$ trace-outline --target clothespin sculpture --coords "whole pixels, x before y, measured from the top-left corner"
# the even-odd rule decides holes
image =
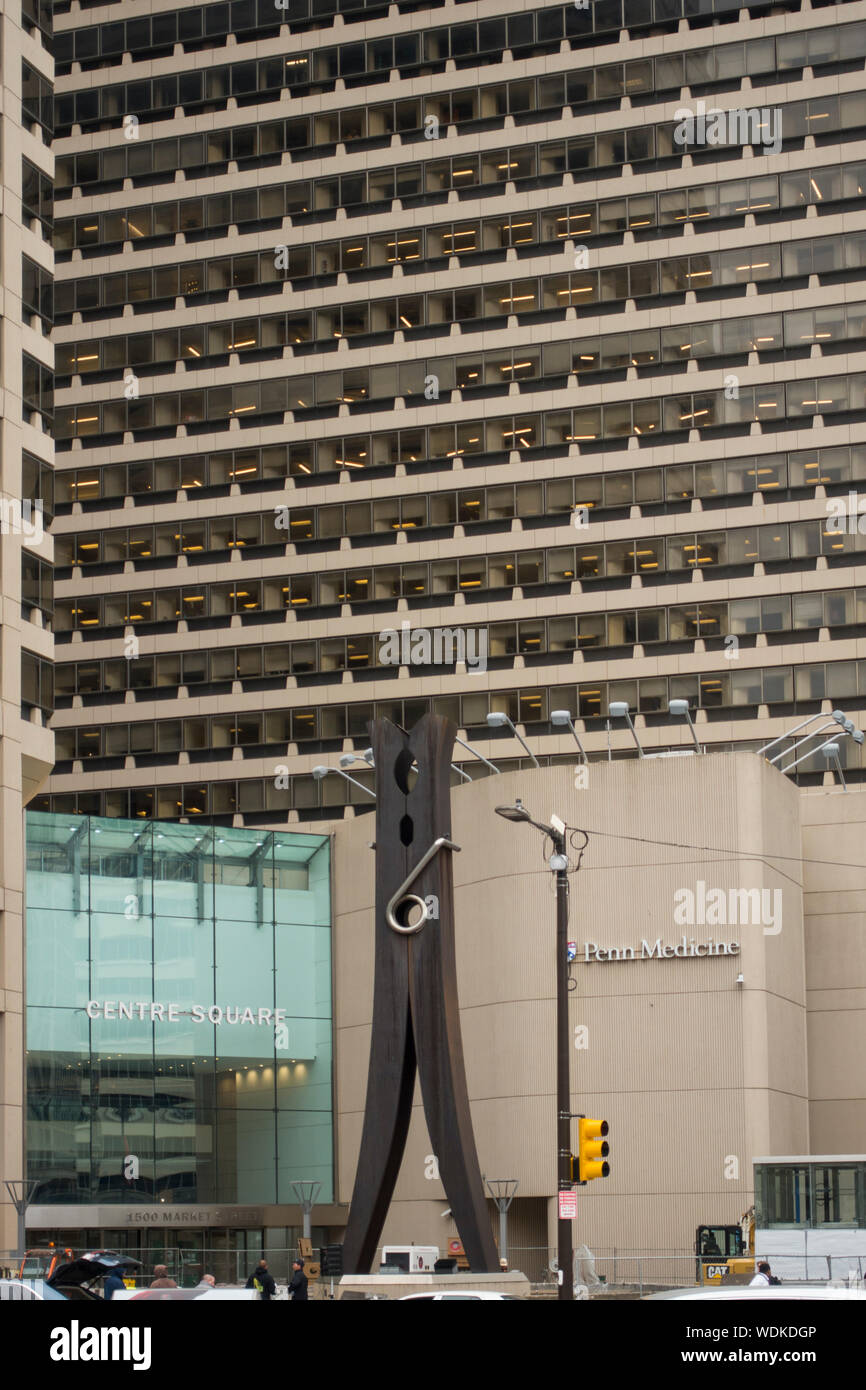
[[[471,1270],[483,1273],[498,1272],[499,1264],[484,1194],[472,1127],[464,1064],[457,993],[451,856],[460,849],[451,839],[450,770],[456,727],[444,717],[427,714],[407,733],[384,718],[370,724],[376,779],[376,900],[374,1002],[366,1105],[357,1172],[343,1248],[343,1268],[346,1273],[367,1273],[371,1269],[395,1186],[407,1138],[417,1069],[429,1134],[446,1194]]]

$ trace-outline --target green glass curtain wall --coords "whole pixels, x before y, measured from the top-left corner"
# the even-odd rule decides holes
[[[128,821],[31,812],[27,814],[27,1005],[28,1175],[39,1182],[35,1202],[294,1203],[291,1181],[308,1177],[322,1182],[319,1201],[333,1201],[333,1156],[330,847],[327,836]]]

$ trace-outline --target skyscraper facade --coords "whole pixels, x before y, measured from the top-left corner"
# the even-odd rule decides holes
[[[729,0],[602,0],[581,4],[360,4],[352,0],[235,0],[229,5],[56,6],[56,127],[57,767],[40,808],[134,818],[210,818],[254,825],[318,822],[370,804],[366,720],[382,713],[407,726],[430,707],[455,719],[464,740],[503,768],[529,758],[514,729],[540,760],[574,759],[576,736],[591,758],[635,752],[623,707],[645,752],[691,746],[668,702],[685,700],[701,746],[757,748],[800,721],[840,707],[856,726],[866,708],[866,441],[866,209],[866,4],[742,4]],[[839,760],[853,780],[866,770],[861,747],[840,727]],[[808,783],[828,774],[818,751],[796,770]],[[458,746],[466,775],[488,770]]]
[[[51,188],[54,162],[50,151],[51,102],[50,7],[38,0],[24,0],[6,7],[0,17],[0,64],[2,68],[2,213],[0,231],[3,288],[0,315],[3,390],[0,399],[0,568],[2,572],[2,616],[0,620],[0,999],[0,1177],[14,1184],[22,1182],[24,1031],[23,901],[24,897],[24,807],[46,780],[53,764],[53,737],[47,726],[52,706],[52,542],[47,533],[53,502],[51,295]],[[17,1239],[16,1215],[4,1185],[0,1202],[0,1251],[14,1246]]]

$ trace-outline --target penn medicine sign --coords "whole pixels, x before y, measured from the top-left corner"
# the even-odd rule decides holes
[[[277,1027],[286,1023],[287,1010],[278,1008],[253,1008],[237,1006],[194,1005],[182,1010],[180,1005],[149,1002],[100,1001],[89,1000],[84,1010],[90,1020],[101,1018],[110,1021],[136,1020],[144,1022],[179,1022],[188,1019],[197,1024],[222,1025],[251,1024]]]
[[[737,941],[717,941],[711,938],[703,942],[684,936],[675,944],[665,944],[660,937],[652,943],[643,938],[639,947],[630,946],[612,947],[600,946],[593,942],[584,942],[584,963],[644,959],[703,958],[713,956],[737,956],[741,948]]]

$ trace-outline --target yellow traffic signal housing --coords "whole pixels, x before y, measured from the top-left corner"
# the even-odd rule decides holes
[[[610,1150],[605,1138],[609,1132],[608,1121],[585,1117],[579,1119],[578,1166],[578,1181],[585,1182],[600,1177],[609,1177],[610,1166],[607,1160]]]

